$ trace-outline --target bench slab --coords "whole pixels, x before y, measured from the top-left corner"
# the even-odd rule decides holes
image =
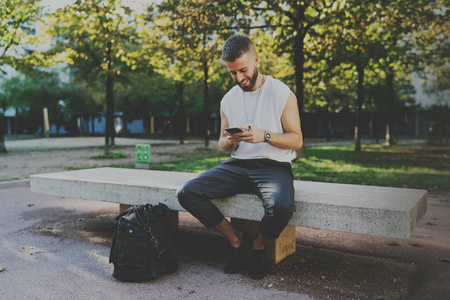
[[[290,225],[371,235],[396,238],[408,238],[426,211],[427,205],[427,190],[342,184],[299,181],[295,181],[295,202],[297,210],[289,224]],[[179,205],[175,191],[187,181],[199,175],[192,173],[113,168],[96,168],[91,169],[43,174],[31,175],[31,191],[38,193],[56,195],[63,197],[102,201],[133,205],[150,203],[155,204],[161,202],[167,205],[171,210],[180,211],[186,211]],[[263,215],[261,201],[255,195],[247,194],[240,194],[229,198],[212,200],[226,217],[260,221]]]

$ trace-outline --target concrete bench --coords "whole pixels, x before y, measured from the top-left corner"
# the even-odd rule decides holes
[[[295,230],[297,226],[403,239],[410,237],[411,233],[425,213],[427,206],[427,190],[341,184],[299,181],[295,181],[295,201],[297,210],[289,224],[278,239],[268,244],[268,256],[272,262],[277,263],[295,252]],[[162,202],[172,210],[172,221],[177,224],[179,211],[185,211],[178,202],[175,191],[187,181],[198,175],[191,173],[112,168],[91,169],[34,175],[31,176],[31,191],[38,193],[56,195],[64,197],[119,203],[122,211],[133,205],[150,203],[155,204]],[[225,216],[230,217],[233,224],[252,234],[256,232],[258,223],[264,214],[260,199],[250,194],[240,194],[229,198],[212,200]]]

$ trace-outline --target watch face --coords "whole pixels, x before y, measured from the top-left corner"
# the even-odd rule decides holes
[[[265,140],[266,142],[270,140],[271,136],[269,132],[265,132]]]

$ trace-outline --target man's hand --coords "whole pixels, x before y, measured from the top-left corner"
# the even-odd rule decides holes
[[[232,135],[227,132],[228,139],[233,143],[238,143],[242,141],[249,143],[257,143],[264,142],[265,138],[265,131],[254,124],[249,124],[251,125],[243,126],[239,126],[238,128],[245,130],[242,132],[236,133]]]
[[[244,131],[235,133],[232,134],[228,132],[229,131],[224,130],[224,133],[227,139],[227,141],[226,139],[227,145],[233,145],[239,144],[242,140],[243,142],[244,138],[249,130],[250,130],[250,127],[248,126],[238,126],[238,128]]]

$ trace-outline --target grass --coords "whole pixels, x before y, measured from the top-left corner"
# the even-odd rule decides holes
[[[95,159],[115,159],[122,158],[126,157],[126,155],[123,151],[119,151],[117,152],[109,152],[108,155],[105,155],[105,153],[100,153],[96,155],[90,156],[90,158]]]
[[[330,146],[306,147],[307,158],[292,163],[294,177],[299,180],[371,185],[426,189],[429,190],[442,189],[446,190],[450,189],[450,146],[420,146],[398,145],[391,146],[375,145],[367,145],[362,147],[362,152],[357,153],[353,151],[353,146]],[[200,154],[196,154],[185,160],[168,163],[152,163],[152,169],[201,173],[219,164],[221,160],[228,159],[228,155],[211,151]]]
[[[308,158],[293,165],[294,176],[298,179],[315,181],[371,185],[429,189],[450,189],[450,168],[448,168],[448,154],[438,149],[428,149],[424,152],[420,151],[421,147],[403,146],[384,147],[379,145],[367,146],[359,153],[354,153],[351,146],[323,147],[314,147],[307,150]],[[434,160],[433,157],[447,157],[447,161]]]

